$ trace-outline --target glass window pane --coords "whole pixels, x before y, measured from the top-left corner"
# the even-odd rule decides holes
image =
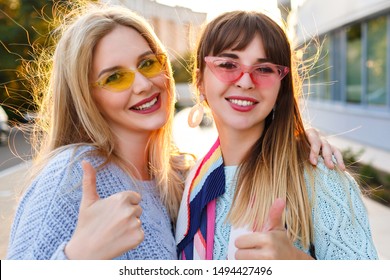
[[[331,75],[330,54],[331,39],[332,38],[328,37],[322,41],[322,45],[321,56],[319,62],[318,69],[319,73],[320,94],[320,98],[326,100],[330,100],[331,98]]]
[[[303,48],[303,72],[300,74],[305,78],[304,83],[305,89],[305,93],[307,94],[310,99],[314,100],[318,98],[317,81],[318,78],[316,74],[316,65],[315,65],[318,48],[317,44],[312,42],[309,43],[311,44],[309,44]]]
[[[368,87],[367,100],[369,105],[380,105],[385,106],[387,102],[386,85],[386,77],[388,76],[386,72],[386,50],[387,48],[386,31],[387,18],[383,16],[369,21],[368,24],[368,34],[367,59],[366,63],[368,79]]]
[[[315,40],[308,45],[305,50],[304,57],[303,57],[305,65],[309,71],[307,74],[309,79],[305,82],[309,82],[310,86],[308,90],[310,94],[310,99],[322,99],[331,100],[331,93],[330,82],[331,78],[330,73],[330,62],[329,47],[330,49],[329,39],[325,39],[320,43]]]
[[[360,23],[356,25],[352,26],[347,30],[347,82],[347,102],[352,103],[361,103],[362,84],[361,69],[362,46],[361,39],[362,35]]]
[[[343,101],[344,92],[342,92],[343,84],[339,83],[342,81],[343,74],[344,62],[342,58],[344,58],[344,54],[341,50],[343,45],[344,39],[344,33],[339,30],[332,35],[332,39],[330,51],[331,51],[330,61],[331,65],[331,71],[332,87],[331,85],[332,99],[335,101]]]

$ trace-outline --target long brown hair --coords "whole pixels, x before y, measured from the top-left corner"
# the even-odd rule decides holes
[[[249,225],[253,228],[260,228],[265,221],[270,207],[275,199],[280,197],[286,199],[287,207],[285,221],[289,235],[294,240],[299,239],[305,247],[310,244],[312,228],[311,221],[311,206],[304,178],[304,171],[306,167],[310,167],[308,162],[310,146],[304,131],[304,127],[298,107],[296,89],[300,86],[290,44],[285,32],[277,23],[267,16],[257,12],[235,11],[222,14],[208,24],[199,40],[195,61],[195,69],[199,69],[193,80],[200,85],[205,67],[204,57],[209,55],[216,56],[226,49],[243,50],[257,35],[262,39],[267,58],[275,64],[287,66],[291,69],[287,76],[282,80],[275,106],[275,114],[271,113],[267,116],[263,133],[246,155],[239,168],[238,181],[232,207],[228,216],[233,225],[240,226]]]

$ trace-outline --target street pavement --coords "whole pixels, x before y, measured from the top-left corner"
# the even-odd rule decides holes
[[[29,160],[31,157],[31,147],[28,142],[29,134],[20,130],[14,126],[11,130],[8,140],[8,143],[3,143],[0,147],[0,171],[5,170],[22,162]]]
[[[17,202],[20,197],[24,185],[25,185],[24,181],[28,169],[29,163],[21,163],[17,165],[6,170],[0,171],[0,260],[5,258],[8,241],[9,233],[15,211],[17,206]]]

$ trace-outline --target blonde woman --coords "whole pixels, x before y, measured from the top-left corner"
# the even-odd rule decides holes
[[[38,121],[35,126],[35,141],[38,145],[38,152],[34,160],[35,175],[19,205],[12,228],[7,256],[10,259],[93,259],[111,258],[126,259],[177,259],[176,248],[171,224],[175,222],[182,193],[184,173],[188,166],[184,156],[180,154],[172,143],[171,134],[175,100],[174,87],[170,65],[166,51],[146,21],[125,8],[89,6],[72,12],[64,21],[63,33],[56,46],[48,86],[42,99]],[[97,186],[87,177],[81,189],[83,173],[82,165],[87,172],[95,172],[91,166],[97,169]],[[102,214],[98,218],[96,212]]]
[[[304,128],[297,102],[299,91],[290,45],[283,29],[268,17],[260,13],[236,11],[222,14],[208,24],[200,38],[196,52],[194,78],[198,92],[199,104],[193,108],[193,117],[203,104],[210,108],[220,137],[206,155],[193,169],[187,180],[177,222],[176,241],[182,259],[347,259],[376,259],[377,255],[371,235],[366,211],[360,197],[358,186],[352,177],[337,167],[333,170],[327,169],[321,160],[316,167],[308,162],[310,147]],[[197,119],[190,118],[190,123],[195,124]]]

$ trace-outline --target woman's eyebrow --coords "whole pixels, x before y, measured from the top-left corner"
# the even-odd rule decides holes
[[[239,56],[235,54],[231,53],[222,53],[217,56],[219,57],[225,57],[235,59],[239,59]]]
[[[112,67],[111,67],[104,69],[103,70],[99,72],[98,77],[99,78],[104,74],[108,72],[113,72],[115,70],[123,68],[119,66],[114,66]]]
[[[233,53],[222,53],[217,56],[219,57],[223,57],[235,59],[239,59],[240,57],[237,55]],[[271,62],[271,60],[267,58],[258,58],[257,61],[258,63]]]
[[[152,54],[153,54],[155,53],[151,50],[147,50],[149,51],[146,51],[138,56],[138,60],[141,60],[143,58]]]

